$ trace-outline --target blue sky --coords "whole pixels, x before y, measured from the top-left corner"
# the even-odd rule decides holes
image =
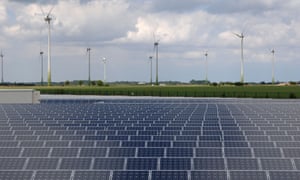
[[[159,40],[159,80],[164,81],[170,80],[187,82],[193,79],[201,80],[205,78],[205,52],[208,51],[208,80],[213,81],[240,81],[240,40],[232,34],[244,32],[245,72],[245,81],[252,82],[271,81],[272,63],[271,49],[275,48],[275,79],[279,81],[299,81],[300,57],[299,53],[300,35],[300,2],[296,0],[225,0],[162,0],[80,0],[63,0],[59,1],[33,0],[24,1],[18,0],[2,0],[0,4],[0,46],[4,55],[4,80],[12,82],[25,82],[40,81],[41,74],[39,52],[44,50],[44,79],[47,79],[47,26],[41,15],[41,7],[46,13],[54,6],[52,13],[55,18],[51,26],[52,38],[52,81],[59,81],[88,79],[88,57],[86,53],[86,48],[91,47],[91,76],[93,80],[103,79],[103,68],[102,57],[107,57],[107,81],[150,81],[150,66],[148,57],[153,54],[153,32]],[[153,63],[153,80],[155,72],[155,63]]]

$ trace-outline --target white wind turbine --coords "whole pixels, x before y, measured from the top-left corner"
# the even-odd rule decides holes
[[[152,64],[153,56],[149,56],[150,68],[150,85],[152,85]]]
[[[4,81],[4,75],[3,70],[4,72],[3,68],[4,70],[3,66],[3,62],[4,54],[2,53],[2,49],[1,51],[1,55],[0,53],[1,61],[1,82],[3,85]]]
[[[43,82],[43,55],[44,53],[41,49],[40,51],[41,65],[41,85],[42,87],[44,83]]]
[[[275,64],[274,66],[275,62],[275,50],[273,49],[271,50],[272,56],[272,84],[276,83],[275,82],[275,74],[274,76],[275,72],[274,74],[274,68]]]
[[[205,54],[204,53],[206,59],[205,60],[205,80],[207,84],[208,82],[208,51],[206,51]]]
[[[91,81],[90,70],[91,69],[90,66],[90,54],[91,48],[87,48],[88,58],[88,85],[90,86],[91,85]]]
[[[241,73],[240,82],[243,83],[244,83],[244,54],[243,50],[244,46],[244,36],[245,38],[243,31],[241,34],[233,33],[235,35],[239,38],[241,39]]]
[[[45,21],[48,25],[48,86],[51,86],[51,21],[53,18],[52,14],[51,13],[54,8],[54,5],[46,15],[41,6],[41,11]]]
[[[104,72],[103,76],[104,74],[103,82],[105,85],[106,81],[106,66],[107,60],[104,56],[102,59],[104,66]]]
[[[154,49],[156,56],[156,83],[154,84],[159,85],[158,78],[158,50],[159,40],[160,39],[156,40],[156,37],[154,33],[153,32],[154,44]]]

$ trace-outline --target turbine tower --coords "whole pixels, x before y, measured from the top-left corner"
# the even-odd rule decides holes
[[[272,55],[272,84],[276,83],[275,82],[275,78],[274,75],[275,77],[274,72],[275,56],[275,50],[274,49],[271,51]]]
[[[243,32],[240,34],[233,33],[237,36],[237,37],[241,39],[241,77],[240,82],[243,83],[244,83],[244,55],[243,51],[244,41],[244,37],[245,37],[243,33]]]
[[[104,66],[104,76],[103,81],[105,85],[106,82],[106,64],[107,60],[104,56],[102,59]]]
[[[205,76],[205,80],[207,84],[208,82],[208,52],[206,51],[204,55],[205,55],[206,59],[205,60],[205,70],[206,68]]]
[[[44,17],[45,22],[48,24],[48,86],[51,86],[51,81],[52,83],[51,78],[51,21],[53,18],[51,14],[52,11],[54,7],[53,6],[47,14],[46,15],[41,7],[41,10]]]
[[[152,62],[153,56],[149,56],[150,66],[150,85],[152,85]]]
[[[43,53],[45,52],[41,51],[40,51],[41,65],[41,84],[43,87],[44,82],[43,84]]]
[[[154,50],[156,54],[156,83],[154,84],[159,85],[158,78],[158,50],[159,40],[156,40],[155,34],[153,34],[154,36]]]
[[[88,85],[90,86],[91,85],[91,81],[90,70],[91,69],[90,66],[90,54],[91,48],[87,48],[88,58]]]
[[[1,59],[1,82],[3,85],[4,81],[4,76],[3,73],[4,75],[3,71],[4,67],[3,69],[3,63],[4,53],[3,55],[2,50],[0,55]]]

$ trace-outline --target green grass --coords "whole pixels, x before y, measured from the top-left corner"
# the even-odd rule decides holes
[[[189,86],[126,86],[111,86],[107,87],[69,86],[54,86],[50,87],[44,86],[22,87],[8,87],[11,88],[29,88],[39,90],[43,94],[62,94],[85,95],[111,95],[134,96],[154,96],[177,97],[229,97],[252,98],[285,98],[283,99],[292,98],[300,98],[300,86],[273,86],[269,85],[237,86],[194,86]]]
[[[57,86],[53,87],[32,87],[42,92],[40,94],[62,94],[85,95],[113,95],[136,96],[148,96],[183,97],[230,97],[253,98],[300,98],[300,86],[261,86],[220,86],[214,87],[216,86],[162,86],[158,87],[154,86],[121,86],[99,87],[85,87],[73,86],[61,87]]]

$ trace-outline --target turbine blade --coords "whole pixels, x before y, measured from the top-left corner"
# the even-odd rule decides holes
[[[48,17],[50,15],[54,8],[54,4],[47,15]]]
[[[39,6],[43,16],[47,16],[46,15],[42,7],[40,6]]]
[[[242,38],[242,35],[232,32],[232,34],[240,38]]]

